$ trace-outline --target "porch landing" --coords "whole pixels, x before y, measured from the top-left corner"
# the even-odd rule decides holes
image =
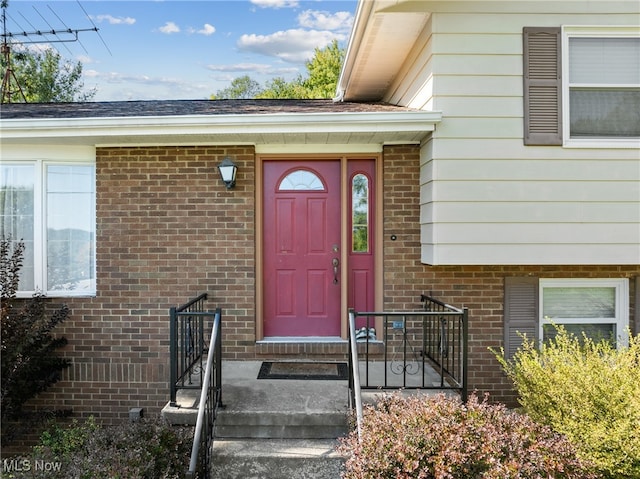
[[[305,380],[257,379],[262,361],[226,361],[222,362],[222,401],[224,405],[221,416],[232,416],[239,413],[263,414],[276,412],[289,415],[303,414],[308,415],[333,413],[345,418],[348,412],[348,392],[347,381],[341,380]],[[194,424],[201,390],[178,390],[177,401],[178,407],[165,406],[162,415],[174,424]]]
[[[295,415],[331,414],[348,417],[348,384],[346,380],[308,380],[256,379],[263,361],[242,361],[222,360],[222,400],[224,407],[221,415],[229,417],[239,413],[262,415],[275,412],[282,414]],[[199,388],[191,390],[179,390],[176,399],[178,407],[172,407],[168,404],[162,409],[162,416],[174,424],[195,425],[200,394]],[[368,377],[371,384],[379,384],[385,368],[376,362],[369,370],[361,364],[360,371],[362,383]],[[363,403],[374,403],[379,395],[385,391],[373,389],[362,389]],[[419,387],[420,376],[407,376],[409,380],[406,384],[390,382],[395,388],[410,387]],[[453,391],[437,390],[403,390],[402,394],[435,394],[441,392],[455,395]],[[437,377],[434,371],[426,370],[426,377],[433,376],[430,386],[435,386]],[[387,372],[389,379],[396,375],[390,372],[393,367],[392,362]]]

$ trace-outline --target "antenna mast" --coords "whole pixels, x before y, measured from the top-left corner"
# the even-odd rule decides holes
[[[3,78],[1,88],[1,103],[11,103],[13,91],[11,85],[13,81],[17,87],[17,93],[18,91],[25,102],[26,102],[26,98],[12,68],[11,59],[11,50],[10,45],[7,40],[6,27],[6,9],[8,5],[8,0],[2,0],[1,6],[2,10],[2,42],[0,47],[2,56],[3,56],[6,69]]]
[[[28,41],[18,41],[18,43],[25,44],[41,43],[29,39],[33,36],[55,35],[59,40],[47,40],[46,43],[62,43],[78,41],[78,33],[86,31],[91,31],[98,32],[98,28],[94,25],[92,28],[78,29],[65,28],[60,30],[56,30],[40,31],[40,30],[16,32],[12,33],[6,31],[6,10],[8,6],[8,0],[2,0],[0,4],[2,9],[2,34],[1,53],[3,57],[6,69],[3,78],[1,88],[1,96],[0,103],[12,103],[12,97],[14,93],[19,93],[23,101],[27,102],[26,97],[15,75],[11,61],[11,44],[10,40],[16,37],[23,37]],[[57,35],[71,35],[71,38],[61,38]],[[12,83],[16,85],[16,89],[12,89]]]

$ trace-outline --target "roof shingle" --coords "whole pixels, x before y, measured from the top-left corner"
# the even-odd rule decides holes
[[[395,111],[402,112],[410,111],[409,109],[384,103],[335,102],[331,100],[264,99],[266,100],[164,100],[142,101],[90,102],[64,103],[21,103],[3,104],[0,108],[0,119],[9,119],[86,118],[131,117],[165,116],[220,115],[307,113],[351,113],[358,112],[367,113],[390,112]]]

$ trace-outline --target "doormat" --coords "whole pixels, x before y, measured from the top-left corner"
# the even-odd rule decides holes
[[[329,363],[307,362],[263,362],[260,369],[257,379],[280,379],[303,380],[348,380],[348,367],[346,363]]]

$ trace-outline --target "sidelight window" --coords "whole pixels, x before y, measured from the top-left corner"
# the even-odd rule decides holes
[[[351,186],[352,198],[352,252],[357,253],[365,253],[370,251],[370,220],[369,215],[370,193],[369,180],[367,176],[363,174],[357,174],[353,177]]]

